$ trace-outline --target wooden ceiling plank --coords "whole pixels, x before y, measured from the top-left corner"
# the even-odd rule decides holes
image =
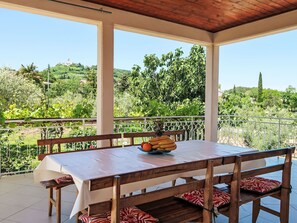
[[[297,0],[285,0],[286,3],[287,1],[287,3],[292,5],[295,6],[297,5]]]
[[[247,7],[247,6],[251,7],[244,1],[242,1],[238,4],[240,4],[240,8],[238,5],[233,6],[233,7],[231,10],[231,12],[235,14],[235,19],[234,19],[231,21],[229,21],[229,24],[243,24],[239,22],[241,21],[244,22],[250,22],[251,20],[251,18],[257,18],[256,15],[257,14],[259,14],[259,8],[255,8],[255,9],[251,10],[251,9]],[[257,11],[255,10],[256,9],[257,9]]]
[[[256,0],[260,3],[264,5],[264,7],[269,8],[270,8],[270,12],[272,12],[279,13],[281,8],[283,7],[280,4],[276,3],[271,0],[267,1],[268,0]]]
[[[290,7],[290,3],[289,5],[286,1],[280,0],[272,0],[270,1],[274,3],[276,7],[283,8],[285,8]]]
[[[211,29],[214,24],[212,20],[211,22],[210,19],[207,19],[207,15],[206,10],[200,11],[199,16],[195,15],[195,19],[190,22],[189,19],[190,18],[193,16],[193,12],[192,14],[187,13],[186,14],[187,10],[183,10],[183,7],[180,7],[180,4],[177,4],[178,1],[174,1],[174,0],[172,1],[175,8],[179,8],[180,9],[179,14],[175,14],[175,18],[179,23],[184,24],[186,23],[183,21],[187,21],[186,25],[190,25],[189,24],[194,27],[200,28],[200,26],[195,25],[197,22],[197,20],[205,26],[210,27],[205,30]],[[165,16],[167,20],[173,19],[170,17]],[[162,4],[166,4],[164,2],[164,0]],[[181,12],[185,11],[185,13],[181,13]],[[193,9],[192,6],[191,9]],[[193,7],[195,7],[194,5]],[[203,27],[202,25],[201,27]],[[173,12],[174,14],[174,11]]]
[[[173,14],[171,12],[159,6],[153,5],[155,4],[150,4],[150,2],[142,1],[143,2],[135,1],[134,7],[131,7],[131,3],[127,3],[127,2],[126,0],[118,1],[110,0],[112,1],[100,0],[89,0],[87,1],[91,2],[104,5],[111,7],[114,7],[121,10],[126,10],[131,12],[148,16],[160,19],[167,21],[171,21],[174,19],[171,15]],[[145,10],[140,10],[138,11],[134,8],[145,8]],[[183,22],[179,22],[179,24],[189,25]],[[184,21],[184,19],[180,19],[179,21]],[[126,8],[122,7],[124,5]],[[194,23],[192,26],[194,27]],[[132,2],[130,1],[128,1],[128,2]]]
[[[199,12],[199,10],[196,10],[196,5],[200,7],[204,7],[205,11],[205,15],[208,16],[212,17],[214,19],[219,16],[218,15],[218,14],[220,15],[224,14],[222,15],[227,19],[236,19],[237,17],[237,15],[233,12],[229,10],[222,10],[217,4],[207,5],[203,4],[203,2],[199,2],[199,1],[194,4],[193,3],[193,7],[192,11],[193,9],[197,15]],[[210,10],[213,13],[209,14]]]
[[[240,12],[236,12],[228,10],[221,10],[219,7],[221,6],[217,4],[207,5],[202,5],[206,3],[205,2],[201,2],[199,1],[194,4],[196,5],[204,7],[206,9],[204,14],[205,16],[210,18],[215,23],[211,24],[211,26],[213,30],[215,26],[221,26],[227,23],[229,23],[238,18],[238,13]],[[193,10],[197,16],[198,13],[202,14],[199,11],[195,10]],[[212,13],[210,15],[209,13],[212,9]],[[194,6],[193,8],[198,8]]]
[[[239,3],[238,4],[248,8],[251,9],[256,10],[254,11],[258,14],[266,13],[264,14],[271,12],[271,9],[268,9],[265,4],[259,2],[255,2],[255,0],[245,0],[247,1],[242,1]]]

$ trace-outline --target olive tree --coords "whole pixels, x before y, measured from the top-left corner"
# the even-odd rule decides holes
[[[41,102],[43,95],[40,88],[36,86],[33,82],[21,76],[17,76],[15,71],[5,67],[0,69],[0,91],[2,107],[3,110],[7,110],[10,106],[14,105],[19,108],[24,107],[33,107]]]

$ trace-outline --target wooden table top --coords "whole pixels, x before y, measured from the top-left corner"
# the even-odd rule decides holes
[[[111,176],[138,171],[173,165],[194,161],[211,159],[224,156],[239,154],[245,152],[253,151],[255,150],[245,148],[221,144],[207,141],[193,140],[189,141],[183,141],[177,142],[177,149],[167,154],[163,154],[159,155],[155,154],[149,154],[139,150],[136,145],[122,148],[118,148],[99,150],[93,150],[71,153],[51,155],[48,156],[44,159],[49,159],[53,162],[60,165],[61,172],[66,172],[74,176],[83,181]]]

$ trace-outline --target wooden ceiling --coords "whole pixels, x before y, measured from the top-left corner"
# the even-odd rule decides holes
[[[90,2],[118,9],[152,17],[168,21],[193,27],[212,32],[216,32],[251,22],[266,18],[286,12],[287,12],[297,9],[297,0],[84,0],[82,1]]]

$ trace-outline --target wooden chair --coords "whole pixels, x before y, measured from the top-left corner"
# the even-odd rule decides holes
[[[140,142],[136,142],[137,139],[142,138],[140,139],[147,138],[151,138],[156,136],[155,133],[156,132],[136,132],[132,133],[124,133],[123,136],[124,139],[129,139],[129,145],[139,145],[142,143]],[[170,136],[175,141],[180,141],[181,137],[184,137],[185,131],[186,130],[178,130],[176,131],[166,131],[162,134],[165,135]]]
[[[230,183],[234,191],[238,185],[236,172],[240,172],[240,156],[235,156],[231,157],[224,157],[211,160],[206,160],[164,167],[156,169],[141,171],[134,173],[127,173],[119,176],[104,178],[104,182],[99,179],[90,180],[90,191],[93,191],[109,187],[113,187],[113,196],[112,200],[89,205],[87,211],[83,211],[85,216],[79,219],[89,220],[95,215],[101,214],[111,210],[111,215],[112,223],[120,223],[120,210],[125,207],[136,206],[143,211],[158,219],[163,223],[201,222],[212,222],[212,216],[214,212],[213,203],[213,184]],[[150,192],[147,192],[127,197],[120,197],[121,185],[179,173],[184,173],[202,169],[206,169],[205,179],[195,180],[189,181],[179,185],[165,188]],[[204,188],[204,202],[203,207],[193,205],[179,198],[180,194],[193,190],[201,189]],[[238,210],[236,204],[237,200],[231,196],[229,206],[224,206],[219,208],[219,212],[226,212],[235,213],[234,217],[229,218],[229,222],[238,222],[237,216]],[[231,163],[235,163],[233,172],[224,174],[217,176],[212,175],[214,166],[220,166]],[[93,218],[94,222],[99,219]]]
[[[113,193],[112,200],[89,205],[88,208],[80,218],[86,222],[95,215],[102,214],[111,210],[111,223],[120,223],[120,215],[121,209],[135,206],[146,213],[158,219],[163,223],[198,222],[212,222],[212,214],[210,211],[212,208],[212,190],[213,172],[214,160],[209,160],[211,161],[196,162],[168,167],[160,168],[157,170],[150,170],[133,173],[124,174],[119,176],[110,177],[107,184],[107,179],[105,178],[103,183],[99,180],[90,180],[90,190],[93,191],[113,186]],[[150,192],[134,195],[127,197],[121,197],[121,186],[125,184],[168,175],[174,172],[178,173],[190,171],[198,167],[207,168],[206,179],[204,180],[189,182],[178,186],[165,188]],[[174,196],[191,189],[203,188],[204,187],[209,188],[205,194],[205,199],[209,202],[205,202],[204,209],[188,204]],[[99,219],[94,218],[94,222]]]
[[[103,147],[86,148],[89,149],[99,149],[110,148],[121,147],[113,144],[113,140],[121,139],[123,135],[119,134],[105,134],[103,135],[86,136],[78,137],[59,138],[49,139],[45,139],[37,140],[37,145],[40,146],[46,146],[47,148],[46,153],[38,155],[38,160],[42,160],[46,155],[51,154],[61,153],[70,152],[83,151],[80,148],[76,150],[72,151],[61,151],[61,144],[72,143],[90,142],[93,141],[107,141],[107,145]],[[57,149],[55,151],[54,148],[55,145],[57,145]]]
[[[121,134],[108,134],[104,135],[99,135],[91,136],[77,137],[61,138],[49,139],[37,140],[37,146],[48,146],[47,153],[38,155],[38,160],[43,160],[47,155],[63,153],[67,153],[83,151],[80,149],[73,151],[61,151],[61,144],[70,143],[86,142],[104,140],[108,141],[109,145],[99,148],[97,147],[93,149],[104,149],[118,147],[118,146],[113,145],[113,139],[121,139]],[[61,189],[74,183],[73,179],[69,175],[63,182],[63,177],[61,178],[54,179],[40,182],[42,186],[49,190],[48,197],[48,215],[52,217],[52,209],[54,205],[56,212],[56,222],[59,223],[61,222]],[[53,149],[56,144],[59,148],[56,150]],[[62,181],[58,184],[57,181]],[[54,190],[55,192],[55,198],[54,195]],[[87,149],[91,149],[93,148],[89,148]]]
[[[239,206],[253,201],[252,223],[256,223],[260,210],[262,210],[279,217],[281,223],[289,223],[289,212],[290,192],[291,188],[290,183],[291,175],[292,155],[295,150],[294,146],[287,148],[261,152],[253,152],[255,153],[242,154],[240,158],[242,162],[274,157],[285,156],[284,163],[273,165],[242,171],[237,171],[234,175],[237,180],[230,189],[229,186],[220,189],[230,193],[233,198],[233,204],[237,211],[233,211],[231,215],[227,212],[222,211],[224,215],[234,218],[235,213],[239,214]],[[280,211],[278,212],[267,207],[261,204],[261,199],[270,196],[280,200]],[[282,171],[282,180],[278,183],[275,181],[268,180],[267,178],[259,178],[258,175],[268,174],[277,171]],[[261,182],[266,184],[266,187],[254,187],[251,183],[257,181],[257,185]],[[237,215],[235,219],[239,219]]]

